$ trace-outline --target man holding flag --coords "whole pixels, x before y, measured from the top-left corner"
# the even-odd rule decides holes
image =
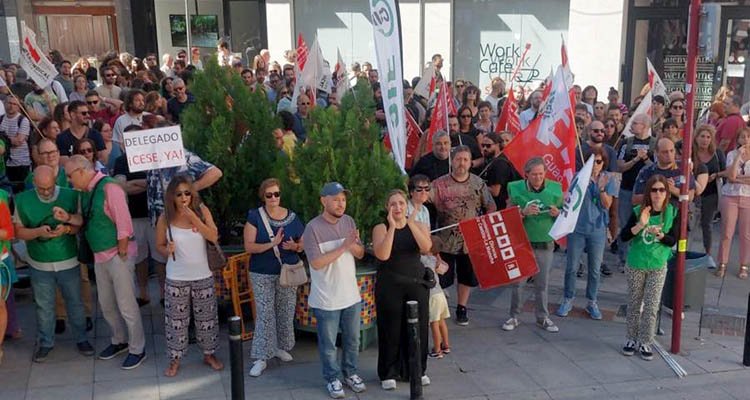
[[[524,228],[534,252],[534,256],[540,271],[534,278],[534,286],[537,324],[543,329],[553,334],[560,330],[549,318],[547,289],[549,273],[552,264],[554,248],[553,238],[548,234],[563,204],[563,195],[560,183],[545,178],[547,172],[545,162],[541,157],[533,157],[526,162],[524,169],[526,179],[509,183],[508,190],[510,204],[519,206],[523,221]],[[521,313],[521,285],[525,282],[519,281],[511,285],[511,297],[510,318],[502,325],[502,329],[506,331],[514,330],[520,323],[518,317]]]

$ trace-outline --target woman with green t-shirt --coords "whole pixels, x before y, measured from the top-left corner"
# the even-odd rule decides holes
[[[667,262],[672,255],[671,249],[677,241],[677,227],[675,223],[676,210],[669,202],[668,180],[663,175],[654,175],[646,183],[642,204],[635,207],[633,213],[621,233],[622,241],[631,241],[627,257],[627,276],[629,299],[627,310],[627,338],[622,351],[624,355],[631,356],[635,353],[637,345],[641,357],[645,360],[653,360],[651,348],[655,332],[657,314],[667,270]]]

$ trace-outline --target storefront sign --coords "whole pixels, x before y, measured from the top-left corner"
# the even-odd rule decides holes
[[[168,127],[146,130],[124,132],[124,142],[126,151],[126,155],[130,172],[135,172],[181,166],[185,164],[185,157],[180,126],[172,126]]]
[[[523,280],[538,273],[538,269],[530,243],[526,234],[518,207],[514,206],[510,208],[459,223],[459,228],[466,244],[469,256],[480,287],[486,289],[497,287]]]
[[[697,60],[697,75],[695,93],[695,99],[696,111],[710,107],[713,97],[714,65],[711,60],[701,56]],[[685,83],[687,59],[687,55],[665,55],[663,59],[663,72],[662,79],[668,93],[675,91],[685,92]]]

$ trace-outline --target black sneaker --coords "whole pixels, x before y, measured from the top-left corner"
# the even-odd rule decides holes
[[[85,327],[87,333],[93,330],[93,322],[91,317],[86,317],[86,324],[85,322],[86,329]]]
[[[61,334],[65,332],[66,328],[66,321],[63,319],[58,319],[56,320],[55,329],[55,334]]]
[[[128,343],[123,343],[121,344],[111,344],[106,348],[99,354],[98,358],[102,360],[108,360],[113,358],[120,354],[128,351]]]
[[[134,369],[141,365],[141,363],[145,360],[146,356],[145,350],[142,354],[137,354],[129,353],[122,365],[121,368],[125,370],[129,370]]]
[[[641,344],[639,348],[640,357],[644,360],[649,361],[653,360],[653,353],[649,345]]]
[[[616,240],[615,240],[611,243],[610,248],[610,252],[613,254],[617,254],[619,249],[618,241]]]
[[[33,361],[39,363],[45,362],[49,354],[53,349],[53,347],[40,347],[42,346],[38,347],[33,357]]]
[[[466,307],[461,305],[457,305],[456,310],[456,316],[455,321],[457,325],[462,326],[468,326],[469,322],[468,316],[468,312]]]
[[[83,341],[81,342],[76,344],[79,353],[80,353],[85,356],[92,356],[96,353],[94,349],[88,341]]]
[[[609,267],[605,264],[601,264],[601,266],[600,270],[602,275],[608,276],[612,275],[612,272]]]
[[[576,273],[576,277],[580,278],[583,277],[584,272],[583,265],[584,264],[579,264],[579,266]]]
[[[630,356],[634,355],[635,351],[636,344],[635,342],[631,340],[627,340],[622,349],[622,353],[626,356]]]

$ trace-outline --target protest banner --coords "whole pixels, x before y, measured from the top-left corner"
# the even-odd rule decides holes
[[[529,241],[523,225],[519,207],[515,206],[469,220],[463,221],[459,224],[459,229],[464,239],[480,288],[489,289],[520,281],[536,274],[539,270]]]
[[[549,232],[550,236],[557,241],[566,236],[574,231],[579,217],[581,207],[588,189],[589,182],[591,178],[595,156],[591,155],[584,166],[575,177],[567,193],[563,207]]]
[[[145,130],[137,130],[124,132],[124,143],[126,151],[126,155],[130,172],[134,172],[159,169],[185,165],[185,157],[181,131],[180,126],[171,126],[167,127]]]
[[[370,0],[371,21],[373,26],[373,32],[384,108],[388,132],[393,148],[394,159],[401,170],[405,173],[406,123],[403,114],[404,107],[403,86],[403,77],[400,40],[401,32],[396,0]]]

